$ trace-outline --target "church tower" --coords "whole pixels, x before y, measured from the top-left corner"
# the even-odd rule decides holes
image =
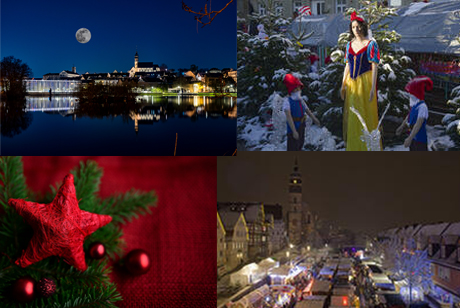
[[[293,170],[289,178],[288,190],[289,188],[289,204],[287,216],[289,240],[291,244],[299,244],[303,241],[301,237],[302,237],[302,224],[303,220],[302,197],[302,180],[297,161],[296,157]]]
[[[134,65],[135,63],[134,67],[137,73],[138,65],[138,59],[139,57],[137,51],[136,52],[134,59],[135,57]]]

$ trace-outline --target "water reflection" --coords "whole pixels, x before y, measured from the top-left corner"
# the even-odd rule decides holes
[[[20,134],[24,131],[29,127],[33,120],[33,115],[26,111],[26,100],[24,99],[23,101],[3,102],[2,101],[0,110],[1,118],[1,135],[7,137],[12,137]]]
[[[77,97],[66,97],[62,96],[50,97],[38,97],[28,96],[25,101],[15,104],[2,105],[2,136],[12,136],[19,134],[29,126],[33,119],[32,112],[40,112],[51,114],[58,114],[64,117],[70,117],[74,120],[85,117],[100,119],[122,117],[124,123],[128,123],[131,119],[134,123],[134,129],[137,134],[140,125],[152,125],[158,122],[163,122],[175,118],[189,118],[192,123],[201,119],[228,118],[237,118],[236,98],[230,97],[185,96],[171,97],[138,96],[135,103],[112,103],[98,104],[78,103]]]

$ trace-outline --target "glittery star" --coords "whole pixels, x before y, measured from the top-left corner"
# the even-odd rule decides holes
[[[15,263],[23,268],[48,257],[53,256],[60,256],[69,264],[84,272],[87,268],[83,247],[83,242],[86,237],[107,224],[113,219],[109,216],[96,214],[80,210],[76,196],[76,192],[74,184],[74,179],[72,174],[67,174],[54,200],[49,204],[43,204],[27,201],[20,199],[10,199],[9,204],[32,226],[34,233],[32,238],[27,248]]]

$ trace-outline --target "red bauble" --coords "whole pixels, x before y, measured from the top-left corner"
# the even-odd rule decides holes
[[[146,251],[145,251],[141,249],[135,249],[128,253],[128,254],[125,259],[125,266],[128,271],[132,274],[136,275],[140,275],[144,274],[148,272],[151,266],[151,261],[149,256]]]
[[[105,254],[105,247],[102,243],[98,242],[95,242],[91,244],[89,248],[89,254],[92,259],[101,259]]]
[[[113,219],[107,215],[100,215],[80,210],[76,194],[73,175],[69,173],[64,179],[63,183],[53,201],[49,204],[41,204],[18,199],[10,199],[8,204],[16,209],[16,210],[33,228],[34,234],[27,248],[15,263],[23,268],[51,256],[58,256],[63,257],[64,261],[82,271],[86,270],[87,266],[83,249],[83,242],[86,237],[110,222]]]
[[[32,301],[35,297],[35,287],[36,281],[32,278],[28,276],[19,279],[14,282],[12,286],[11,294],[14,300],[15,300],[20,303],[26,303]]]
[[[47,278],[43,278],[38,282],[37,286],[37,290],[40,296],[43,297],[47,298],[54,294],[56,290],[56,285],[53,279]]]

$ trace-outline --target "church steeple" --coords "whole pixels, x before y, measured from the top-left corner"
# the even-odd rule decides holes
[[[299,208],[301,204],[302,200],[302,179],[301,174],[299,170],[297,159],[297,157],[296,156],[294,164],[293,171],[290,176],[289,183],[289,202],[291,206],[291,210],[294,210]]]
[[[135,65],[134,66],[137,71],[138,65],[138,58],[139,58],[137,50],[136,49],[136,53],[134,59],[135,57]]]
[[[301,174],[299,170],[298,162],[296,156],[293,168],[293,170],[290,175],[289,180],[288,187],[289,205],[287,211],[287,222],[289,239],[290,243],[295,244],[302,242],[302,224],[303,220],[302,197],[302,178]]]

